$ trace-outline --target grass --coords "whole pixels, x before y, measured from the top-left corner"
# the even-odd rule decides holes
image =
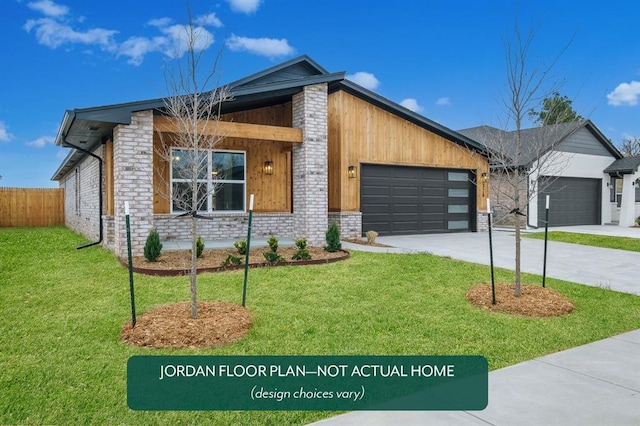
[[[553,241],[592,246],[598,247],[640,252],[640,238],[619,237],[600,235],[576,233],[570,232],[552,231],[548,233],[548,240]],[[544,232],[522,234],[527,238],[544,239]]]
[[[336,414],[329,412],[143,412],[129,410],[126,401],[126,363],[129,356],[143,354],[256,355],[346,355],[351,354],[484,355],[495,369],[637,328],[640,321],[640,297],[551,279],[546,283],[573,300],[578,309],[564,318],[534,319],[487,312],[469,305],[464,293],[475,284],[490,280],[489,268],[425,254],[395,255],[354,252],[351,259],[334,264],[316,266],[265,268],[250,271],[247,305],[254,314],[254,327],[242,341],[226,347],[201,350],[154,350],[130,347],[119,341],[119,330],[130,316],[128,273],[107,250],[98,247],[76,250],[86,240],[63,227],[0,229],[0,424],[303,424]],[[189,285],[186,277],[163,278],[135,275],[137,310],[140,314],[160,304],[189,300]],[[200,300],[224,300],[240,303],[242,295],[242,271],[199,276]],[[510,281],[512,273],[497,269],[497,281]],[[524,275],[524,282],[541,282],[538,276]]]

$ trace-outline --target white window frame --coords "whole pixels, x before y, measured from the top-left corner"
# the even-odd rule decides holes
[[[207,157],[207,169],[206,178],[197,180],[207,183],[207,193],[206,210],[198,210],[198,213],[222,214],[246,212],[247,170],[247,151],[237,150],[209,149],[199,149],[199,152],[206,153]],[[223,179],[216,179],[212,178],[213,167],[213,157],[215,153],[220,153],[243,154],[243,180]],[[212,188],[217,184],[243,184],[242,210],[213,210],[213,198],[219,191],[212,192]],[[173,193],[174,183],[186,182],[191,183],[190,179],[174,179],[173,174],[173,166],[170,164],[170,186],[171,198],[170,202],[171,214],[175,214],[186,213],[182,210],[174,210]],[[171,147],[171,158],[174,159],[176,151],[193,151],[191,148]]]

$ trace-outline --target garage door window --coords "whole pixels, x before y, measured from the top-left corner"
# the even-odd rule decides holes
[[[455,197],[468,198],[469,196],[469,190],[467,189],[455,189],[450,188],[449,190],[448,188],[448,196],[451,197]]]
[[[463,204],[465,205],[448,205],[448,213],[467,213],[469,212],[469,208],[468,204]]]
[[[448,180],[451,181],[467,181],[468,177],[468,173],[464,172],[448,172]]]
[[[448,230],[467,229],[469,226],[469,222],[466,220],[461,220],[457,221],[448,221]]]

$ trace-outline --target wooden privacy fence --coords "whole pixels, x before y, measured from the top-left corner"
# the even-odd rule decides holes
[[[64,224],[65,220],[64,215],[64,190],[61,188],[43,189],[39,188],[4,188],[0,187],[0,227],[15,227],[26,226],[41,227],[55,225]]]

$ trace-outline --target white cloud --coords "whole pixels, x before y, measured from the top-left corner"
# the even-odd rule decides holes
[[[59,18],[69,13],[69,9],[67,6],[59,5],[55,3],[50,0],[41,0],[39,1],[31,2],[26,5],[31,9],[40,12],[46,16],[57,18]]]
[[[35,20],[28,20],[23,28],[28,32],[35,29],[36,37],[39,43],[54,49],[65,44],[75,44],[98,45],[104,50],[111,51],[116,47],[113,38],[117,31],[99,28],[95,28],[84,31],[77,31],[70,26],[56,21],[50,18],[42,18]]]
[[[8,142],[14,139],[14,135],[8,132],[8,130],[6,124],[2,121],[0,121],[0,142]]]
[[[290,55],[295,52],[294,48],[289,45],[287,39],[257,38],[250,38],[233,35],[227,40],[226,45],[230,50],[239,52],[244,51],[254,54],[271,58]]]
[[[221,28],[223,25],[222,21],[217,17],[215,13],[212,13],[198,17],[194,20],[195,25],[206,26],[212,26],[216,28]]]
[[[153,52],[161,52],[171,58],[180,58],[187,52],[189,45],[188,38],[189,30],[189,26],[176,24],[174,25],[168,25],[171,21],[168,17],[149,21],[149,25],[156,26],[163,35],[151,38],[137,36],[131,37],[119,46],[117,50],[117,56],[124,56],[129,58],[127,62],[136,66],[140,65],[143,61],[146,54]],[[214,42],[214,38],[213,34],[201,26],[193,28],[195,39],[193,46],[195,52],[205,50],[211,46]]]
[[[376,78],[374,74],[367,72],[355,72],[357,73],[346,75],[347,79],[365,88],[370,90],[374,90],[380,85],[380,81]]]
[[[451,106],[451,101],[449,97],[440,97],[442,98],[437,99],[435,104],[439,106]]]
[[[640,94],[640,82],[634,81],[629,82],[631,83],[622,83],[617,86],[614,91],[607,95],[608,100],[608,104],[614,106],[620,106],[624,105],[633,106],[637,105]]]
[[[148,25],[158,27],[165,27],[172,23],[174,21],[170,18],[168,17],[164,17],[162,18],[158,18],[148,21]]]
[[[400,105],[412,111],[417,113],[422,112],[424,108],[418,104],[417,100],[414,98],[406,98],[400,102]]]
[[[55,141],[55,137],[51,136],[42,136],[30,142],[27,142],[25,145],[34,147],[39,148],[41,148],[48,144],[53,144]]]
[[[255,13],[263,0],[227,0],[231,8],[234,12],[238,12],[248,14]]]

